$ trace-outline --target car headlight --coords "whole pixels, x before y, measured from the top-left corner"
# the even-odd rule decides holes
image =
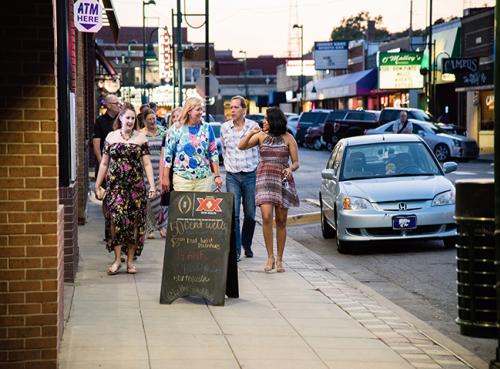
[[[436,206],[449,205],[455,204],[455,190],[451,190],[439,194],[435,196],[432,202],[432,206]]]
[[[459,147],[462,145],[461,141],[456,139],[453,139],[453,145]]]
[[[366,199],[358,197],[351,197],[345,196],[343,199],[343,209],[346,210],[361,210],[372,209],[373,207],[371,203]]]

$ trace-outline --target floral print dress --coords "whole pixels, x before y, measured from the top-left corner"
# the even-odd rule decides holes
[[[104,199],[107,212],[106,225],[111,231],[111,236],[107,241],[107,251],[112,252],[115,246],[122,246],[122,252],[127,252],[128,245],[137,245],[136,256],[140,255],[143,249],[145,234],[145,224],[147,205],[146,187],[143,172],[142,157],[150,154],[147,142],[141,145],[130,143],[111,143],[105,142],[104,152],[109,155],[109,164],[106,178],[107,188],[106,195]]]

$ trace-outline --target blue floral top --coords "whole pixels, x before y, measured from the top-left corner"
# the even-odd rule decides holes
[[[175,152],[173,167],[174,173],[185,179],[203,179],[212,175],[210,164],[211,162],[218,163],[218,151],[214,133],[212,127],[207,124],[198,124],[194,126],[183,125],[181,128],[176,128],[174,124],[167,132],[164,153],[164,159],[165,167],[172,168],[172,161]]]

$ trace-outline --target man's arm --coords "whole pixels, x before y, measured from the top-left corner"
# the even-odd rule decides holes
[[[93,150],[98,162],[101,162],[102,158],[102,155],[100,147],[101,141],[101,139],[99,138],[93,138]]]

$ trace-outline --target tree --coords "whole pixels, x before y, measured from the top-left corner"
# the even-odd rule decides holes
[[[368,11],[363,11],[356,15],[342,19],[341,24],[333,29],[331,35],[331,40],[356,40],[363,39],[368,26],[368,21],[375,21],[375,25],[376,29],[375,34],[375,39],[379,40],[383,39],[389,35],[389,32],[384,28],[380,27],[382,23],[382,16],[371,17]]]

